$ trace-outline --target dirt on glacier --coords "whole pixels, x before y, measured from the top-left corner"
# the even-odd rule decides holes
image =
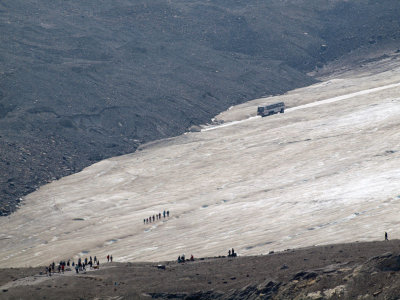
[[[155,263],[123,263],[115,262],[102,264],[100,269],[77,274],[73,271],[67,271],[63,274],[54,274],[50,277],[44,273],[45,267],[4,269],[0,269],[0,299],[7,299],[340,299],[398,299],[400,292],[400,240],[391,241],[358,242],[297,249],[257,256],[229,257],[224,256],[201,258],[197,258],[193,261],[182,263],[171,261]]]

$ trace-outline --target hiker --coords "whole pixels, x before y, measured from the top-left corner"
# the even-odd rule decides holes
[[[113,260],[112,254],[110,257],[110,262],[114,261]]]
[[[169,209],[167,212],[167,217],[169,217]]]
[[[163,214],[164,219],[166,215],[166,211],[164,209]]]
[[[146,224],[146,219],[143,219],[144,224]]]
[[[97,260],[97,266],[99,269],[100,262],[101,261]]]
[[[76,274],[80,273],[79,272],[79,267],[77,263],[75,266]]]
[[[185,255],[183,253],[181,257],[182,262],[185,262]]]
[[[385,241],[388,241],[388,235],[386,231],[385,234]]]
[[[190,258],[190,261],[194,261],[194,258],[193,253]]]
[[[232,256],[231,255],[231,250],[229,248],[228,253],[228,257]]]
[[[231,253],[231,255],[232,257],[236,257],[237,255],[234,251],[233,247]]]
[[[177,259],[178,263],[179,263],[183,262],[182,261],[180,256],[178,256],[178,261]]]
[[[161,219],[161,213],[159,213],[159,219]]]
[[[107,255],[107,262],[109,262],[110,257],[111,256]]]
[[[70,264],[70,258],[67,262],[67,265],[69,268]]]
[[[96,264],[97,259],[96,255],[95,257],[94,255],[94,261]]]
[[[88,259],[86,257],[84,261],[85,265],[87,265],[88,261]]]
[[[64,273],[64,272],[65,267],[63,263],[61,267],[62,273]]]
[[[51,276],[52,269],[52,265],[50,264],[48,268],[49,276]]]
[[[52,264],[51,263],[52,271],[54,274],[55,266],[54,260]]]
[[[155,220],[155,216],[153,214],[153,218],[152,216],[153,219],[153,223]]]
[[[151,215],[149,218],[149,222],[151,223]]]

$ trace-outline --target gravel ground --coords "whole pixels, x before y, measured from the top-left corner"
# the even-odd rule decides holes
[[[55,274],[51,277],[39,274],[40,268],[28,269],[0,269],[0,298],[5,299],[52,299],[56,298],[71,299],[146,299],[154,298],[165,299],[255,299],[259,296],[263,299],[353,299],[360,295],[370,300],[375,295],[379,299],[396,299],[400,292],[400,240],[363,243],[359,242],[297,249],[288,249],[284,251],[261,256],[240,256],[233,258],[223,256],[217,257],[197,258],[192,262],[179,263],[171,261],[155,263],[120,263],[116,262],[102,264],[101,269],[78,274],[72,271],[67,271],[63,274]]]

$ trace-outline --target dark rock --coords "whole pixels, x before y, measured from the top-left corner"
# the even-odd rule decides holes
[[[257,292],[257,287],[254,285],[247,285],[237,292],[234,293],[235,296],[240,298],[235,298],[238,299],[245,299],[249,296]]]
[[[259,293],[265,295],[266,297],[270,297],[271,296],[278,292],[281,283],[273,281],[266,281],[266,282],[258,286]]]
[[[156,299],[160,298],[161,299],[185,299],[187,296],[187,294],[181,293],[148,293],[152,298]]]
[[[203,292],[199,291],[199,292],[194,293],[186,296],[184,299],[187,300],[197,300],[199,299],[204,300],[221,299],[223,296],[223,294],[218,292],[210,291]]]
[[[317,277],[319,275],[315,272],[300,271],[293,276],[292,280],[304,280],[313,279]]]
[[[388,257],[380,258],[376,265],[376,268],[382,271],[400,271],[400,256],[390,256]]]

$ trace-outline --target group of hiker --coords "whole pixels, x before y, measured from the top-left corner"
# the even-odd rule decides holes
[[[67,268],[70,272],[74,268],[77,275],[80,271],[86,271],[87,266],[91,269],[99,269],[100,265],[100,261],[99,260],[95,255],[93,259],[90,255],[89,260],[87,257],[82,260],[82,258],[78,258],[77,264],[73,261],[69,260],[67,262],[63,261],[60,261],[57,267],[58,274],[59,273],[63,273]],[[55,262],[53,262],[48,266],[50,267],[46,267],[46,273],[50,276],[54,273],[56,272],[56,266]],[[107,261],[111,263],[113,259],[112,255],[107,255]]]
[[[186,260],[185,255],[183,254],[180,256],[178,256],[178,263],[182,263],[186,261],[194,261],[194,257],[192,254],[189,260]]]
[[[86,271],[86,267],[89,266],[91,270],[93,268],[98,269],[100,266],[100,262],[95,255],[93,261],[91,255],[89,259],[88,261],[88,258],[86,258],[82,261],[81,257],[80,259],[79,257],[78,262],[76,265],[73,261],[71,266],[75,267],[75,270],[78,275],[79,271]]]
[[[68,266],[69,268],[70,264],[70,262],[69,259],[67,263],[64,262],[66,261],[60,261],[57,268],[59,274],[60,272],[64,273],[65,267]],[[56,268],[55,262],[53,262],[47,267],[46,268],[46,272],[50,277],[53,272],[54,274],[56,270],[55,266]]]
[[[182,256],[178,256],[177,262],[180,263],[184,263],[186,261],[194,261],[194,257],[192,254],[189,260],[186,259],[184,254],[180,255]],[[235,252],[234,248],[228,250],[228,257],[237,257],[237,253]]]
[[[77,264],[73,261],[68,260],[67,262],[63,261],[60,261],[57,267],[58,273],[64,273],[67,266],[70,271],[70,267],[74,267],[77,274],[81,271],[86,271],[86,267],[88,266],[91,268],[98,269],[100,265],[100,262],[95,255],[93,260],[91,255],[88,260],[87,256],[83,261],[79,257]],[[161,219],[161,215],[163,218],[169,217],[169,211],[164,210],[162,215],[160,213],[156,215],[151,216],[148,218],[144,219],[144,224],[150,223],[155,221]],[[56,267],[55,262],[53,262],[46,268],[46,272],[49,276],[56,271]],[[180,256],[178,256],[177,263],[182,263],[186,261],[194,261],[194,257],[192,254],[189,260],[186,260],[185,255],[183,254]],[[228,257],[236,257],[237,255],[233,248],[228,250]],[[107,255],[107,262],[113,262],[113,255]],[[385,231],[385,240],[388,241],[388,235]]]
[[[236,257],[237,255],[237,254],[234,250],[234,248],[231,249],[233,250],[228,250],[228,257]]]
[[[93,259],[91,255],[88,260],[87,256],[85,259],[79,258],[77,264],[69,259],[68,261],[60,261],[57,267],[58,273],[64,273],[65,270],[71,271],[71,268],[76,270],[75,271],[77,275],[81,271],[86,271],[87,266],[91,269],[99,269],[100,265],[99,259],[95,255]],[[46,269],[46,273],[50,276],[56,272],[56,265],[53,261]],[[178,263],[183,263],[186,261],[194,261],[194,257],[192,254],[189,260],[186,259],[184,254],[180,255],[182,256],[178,256]],[[236,257],[237,255],[233,248],[228,250],[228,257]],[[107,257],[107,262],[113,262],[113,256],[108,253]],[[169,212],[166,212],[165,216],[169,216]],[[387,239],[387,235],[385,232],[385,239]]]
[[[154,222],[157,220],[161,220],[163,216],[164,220],[167,216],[168,218],[170,214],[169,210],[165,211],[165,209],[162,214],[160,213],[154,215],[147,218],[143,219],[143,223],[146,224]]]

